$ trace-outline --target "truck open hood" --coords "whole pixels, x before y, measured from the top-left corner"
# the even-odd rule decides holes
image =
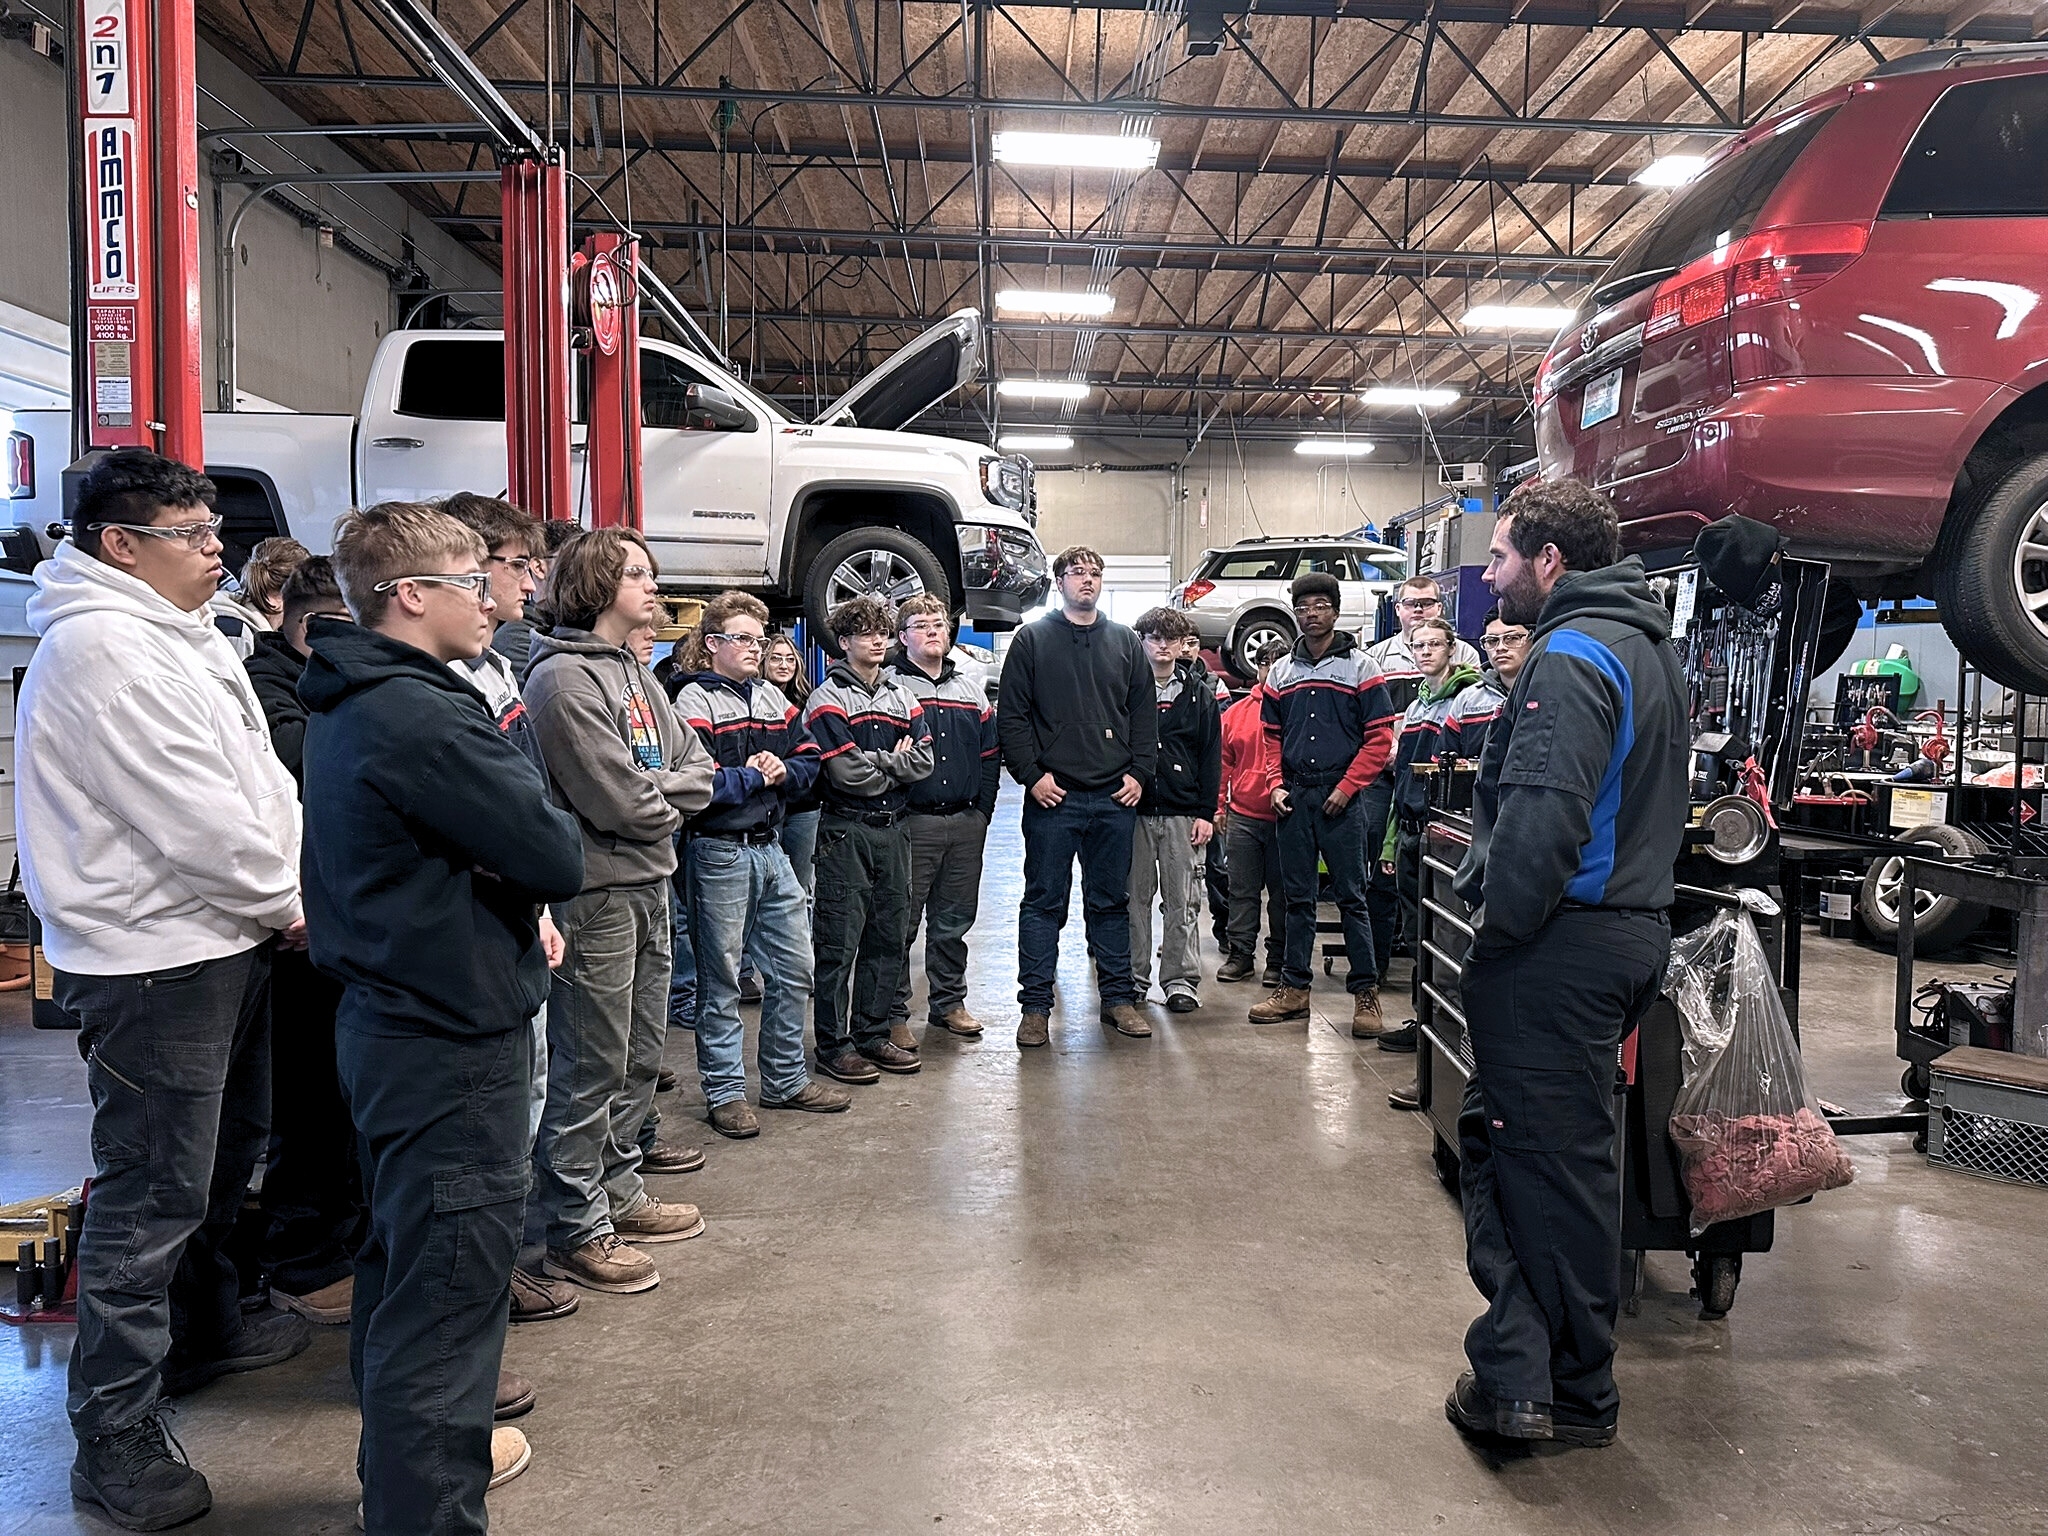
[[[981,314],[972,308],[960,310],[921,334],[852,388],[815,419],[816,424],[852,426],[881,430],[898,430],[972,381],[979,369],[984,329]]]

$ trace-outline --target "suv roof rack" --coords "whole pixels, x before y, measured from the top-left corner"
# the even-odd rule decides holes
[[[2048,61],[2048,43],[1973,43],[1952,48],[1930,48],[1879,64],[1863,78],[1875,79],[1962,67],[1967,64],[2002,64],[2035,60]]]

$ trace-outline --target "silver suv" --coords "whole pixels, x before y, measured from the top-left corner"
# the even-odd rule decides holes
[[[1343,591],[1338,627],[1351,631],[1363,645],[1375,639],[1380,598],[1392,591],[1407,574],[1408,554],[1397,548],[1353,538],[1312,537],[1246,540],[1225,549],[1206,551],[1193,576],[1175,591],[1170,601],[1193,621],[1204,647],[1216,650],[1230,670],[1247,681],[1256,678],[1255,654],[1274,638],[1292,644],[1297,635],[1289,589],[1296,577],[1316,571],[1335,575]]]

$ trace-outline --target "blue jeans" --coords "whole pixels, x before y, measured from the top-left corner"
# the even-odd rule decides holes
[[[1286,939],[1282,974],[1284,986],[1306,990],[1311,983],[1316,935],[1318,895],[1318,857],[1328,867],[1344,933],[1348,966],[1347,989],[1356,995],[1377,986],[1378,968],[1366,895],[1367,821],[1362,796],[1354,796],[1341,813],[1330,817],[1321,809],[1331,787],[1287,785],[1292,811],[1278,818],[1278,836],[1287,902]],[[1377,845],[1370,852],[1376,862]]]
[[[699,995],[696,1034],[698,1065],[708,1108],[745,1098],[744,1030],[738,1003],[738,977],[743,952],[752,947],[765,963],[757,1051],[762,1097],[773,1102],[793,1097],[809,1083],[803,1048],[806,1007],[813,988],[813,961],[806,899],[787,856],[777,844],[748,844],[712,836],[692,837],[684,849]]]
[[[697,1009],[697,969],[686,894],[686,872],[683,861],[684,854],[679,851],[678,870],[671,883],[672,967],[668,1004],[670,1028],[694,1029]]]
[[[222,1246],[231,1234],[268,1131],[271,1084],[269,1013],[271,945],[157,972],[123,975],[54,975],[53,1001],[82,1023],[78,1043],[94,1108],[91,1137],[95,1173],[77,1257],[78,1326],[69,1369],[68,1411],[81,1441],[124,1429],[155,1412],[166,1358],[195,1363],[223,1355],[241,1327],[236,1268]]]
[[[337,1043],[338,1067],[360,1140],[370,1209],[370,1236],[357,1255],[351,1321],[351,1368],[362,1409],[358,1462],[367,1531],[392,1536],[453,1536],[484,1532],[495,1393],[509,1315],[510,1277],[518,1250],[530,1171],[527,1137],[533,1034],[525,1020],[501,1033],[461,1037],[381,1030],[376,1018],[354,1015],[345,1002]]]
[[[1057,808],[1045,809],[1026,791],[1022,819],[1025,889],[1018,919],[1019,1001],[1024,1011],[1050,1013],[1053,1004],[1059,937],[1067,917],[1074,860],[1081,860],[1087,943],[1096,967],[1102,1005],[1137,1002],[1130,950],[1129,879],[1137,812],[1116,803],[1108,790],[1069,792]]]
[[[789,814],[781,830],[780,843],[790,861],[799,883],[808,897],[813,893],[815,884],[814,861],[821,814],[817,808]]]
[[[652,1102],[667,1032],[666,996],[670,983],[669,882],[665,879],[645,884],[590,890],[552,908],[565,942],[564,960],[551,979],[548,1012],[549,1084],[537,1153],[538,1178],[549,1247],[568,1251],[612,1230],[612,1217],[638,1207],[647,1198],[639,1171],[641,1132]]]

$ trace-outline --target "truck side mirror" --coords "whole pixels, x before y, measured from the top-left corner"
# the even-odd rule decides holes
[[[686,430],[750,431],[757,430],[757,423],[753,415],[728,392],[715,386],[702,384],[691,384],[685,388],[684,397]]]

